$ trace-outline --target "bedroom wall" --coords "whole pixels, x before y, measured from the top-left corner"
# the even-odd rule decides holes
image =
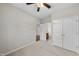
[[[51,16],[49,14],[49,16],[43,19],[40,19],[40,24],[48,23],[51,22]]]
[[[79,13],[79,5],[73,5],[73,6],[66,8],[63,9],[55,12],[51,15],[51,20],[62,18],[72,16],[76,16],[77,15],[78,17]]]
[[[4,54],[8,53],[8,52],[23,46],[31,43],[35,41],[36,35],[36,26],[39,22],[39,20],[35,17],[31,15],[24,11],[20,10],[20,9],[13,6],[9,4],[0,4],[0,53]]]

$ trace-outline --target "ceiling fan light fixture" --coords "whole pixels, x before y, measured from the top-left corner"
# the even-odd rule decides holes
[[[41,8],[45,7],[49,9],[52,7],[47,3],[25,3],[28,5],[35,4],[37,7],[37,12],[39,12],[41,7],[43,7]]]
[[[37,7],[44,7],[43,3],[37,3]]]

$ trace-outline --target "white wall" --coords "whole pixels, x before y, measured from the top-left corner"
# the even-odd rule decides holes
[[[75,6],[70,6],[72,7],[65,8],[59,11],[54,12],[51,16],[52,19],[51,20],[62,18],[66,17],[71,16],[79,15],[79,5],[73,5]]]
[[[24,11],[21,10],[15,7],[10,5],[11,4],[0,4],[0,53],[4,54],[12,50],[23,46],[35,41],[36,35],[36,24],[38,23],[38,19],[30,15]]]
[[[43,19],[40,19],[40,23],[42,24],[51,22],[51,16],[49,16]]]
[[[39,35],[40,35],[40,24],[38,24],[36,30],[36,34]]]

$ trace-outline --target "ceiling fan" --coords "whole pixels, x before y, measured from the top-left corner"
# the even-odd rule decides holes
[[[45,7],[49,9],[52,7],[48,4],[46,3],[26,3],[26,5],[30,5],[35,4],[37,5],[37,12],[39,12],[41,7]]]

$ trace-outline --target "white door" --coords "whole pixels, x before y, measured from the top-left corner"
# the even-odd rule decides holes
[[[76,17],[69,17],[71,18],[62,19],[64,20],[63,23],[63,32],[64,36],[63,43],[63,48],[68,49],[74,51],[76,51],[77,41],[77,34],[76,36],[77,32],[77,22],[75,21],[77,21]]]
[[[45,24],[41,24],[40,27],[40,39],[42,40],[46,40],[46,34],[48,31],[48,24],[47,23]]]
[[[53,37],[52,35],[53,41],[53,45],[55,45],[61,47],[62,47],[62,35],[61,37],[62,33],[62,20],[58,20],[60,19],[56,20],[53,20],[52,23],[52,30],[53,32],[52,33]]]

